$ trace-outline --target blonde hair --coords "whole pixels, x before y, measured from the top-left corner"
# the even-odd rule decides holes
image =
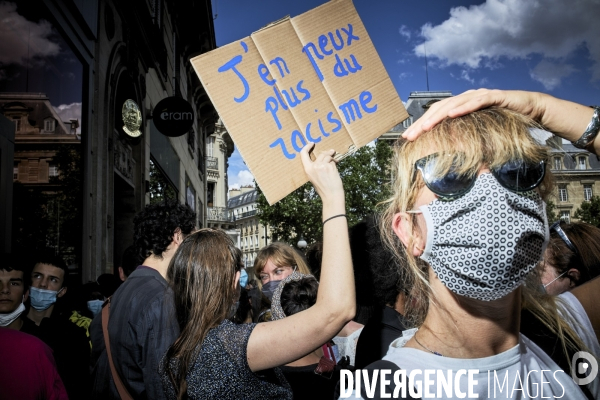
[[[403,245],[399,245],[395,235],[391,228],[395,213],[411,210],[414,206],[419,189],[424,185],[421,174],[415,172],[415,161],[432,153],[439,152],[461,157],[457,166],[455,157],[439,157],[433,172],[433,176],[445,176],[453,167],[457,173],[471,176],[476,175],[482,165],[494,168],[513,160],[524,160],[531,163],[538,163],[548,158],[548,147],[538,144],[532,137],[528,129],[540,127],[536,123],[524,116],[505,109],[495,108],[488,108],[454,119],[447,118],[413,142],[406,141],[401,139],[396,143],[394,156],[392,186],[395,194],[388,200],[381,222],[381,230],[384,242],[400,260],[406,260],[401,263],[407,285],[412,285],[405,317],[413,326],[421,326],[430,306],[439,307],[429,284],[429,265],[417,258]],[[566,322],[559,316],[555,299],[538,291],[533,281],[540,278],[534,274],[522,288],[522,307],[529,310],[559,337],[565,354],[567,347],[577,350],[583,347],[582,342]],[[549,195],[553,186],[553,179],[548,169],[545,178],[537,190],[544,199]],[[412,228],[417,230],[416,217],[412,216]]]
[[[255,260],[254,267],[254,273],[260,283],[260,273],[264,270],[265,266],[269,259],[278,267],[283,267],[288,266],[292,267],[297,266],[297,271],[303,274],[311,274],[311,272],[301,255],[293,248],[289,244],[281,242],[273,242],[270,244],[260,249]]]

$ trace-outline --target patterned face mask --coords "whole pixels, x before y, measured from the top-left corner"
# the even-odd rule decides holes
[[[518,194],[501,186],[491,173],[484,173],[479,176],[471,190],[463,196],[453,201],[442,201],[437,199],[427,205],[420,207],[426,222],[427,230],[427,239],[426,248],[420,258],[429,264],[446,287],[456,294],[479,300],[490,301],[504,297],[522,284],[528,274],[541,258],[550,238],[544,202],[534,190]]]

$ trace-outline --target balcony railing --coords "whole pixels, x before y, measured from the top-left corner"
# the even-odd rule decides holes
[[[231,216],[229,210],[224,207],[208,207],[208,211],[207,218],[210,221],[233,222],[234,220],[233,216]]]
[[[205,157],[206,161],[206,167],[207,169],[216,170],[218,171],[218,158],[214,157],[207,156]]]
[[[257,211],[258,210],[250,210],[252,211],[245,212],[237,215],[237,219],[241,219],[249,217],[256,215]]]

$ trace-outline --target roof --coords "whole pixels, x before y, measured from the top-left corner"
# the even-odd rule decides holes
[[[428,107],[433,100],[437,101],[445,98],[452,97],[452,93],[449,91],[432,91],[430,92],[411,92],[406,104],[407,111],[415,120],[423,115]]]
[[[590,169],[588,170],[596,170],[600,171],[600,157],[585,150],[577,148],[570,143],[564,143],[561,145],[562,149],[552,149],[551,152],[553,156],[558,155],[563,155],[563,162],[565,170],[576,169],[577,167],[577,162],[576,157],[579,155],[587,155]]]
[[[255,203],[258,197],[258,192],[255,188],[254,190],[249,191],[240,195],[233,197],[228,200],[228,208],[231,209],[248,204]]]
[[[0,93],[0,106],[1,112],[5,113],[13,111],[22,111],[28,113],[29,124],[35,128],[43,129],[43,121],[49,118],[53,118],[57,122],[54,133],[60,135],[70,135],[70,130],[67,129],[60,117],[52,106],[48,97],[42,93],[7,93]]]

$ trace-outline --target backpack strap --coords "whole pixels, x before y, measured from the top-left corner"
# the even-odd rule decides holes
[[[103,333],[107,355],[114,383],[122,400],[133,400],[133,397],[129,394],[115,368],[111,352],[108,330],[108,326],[110,307],[110,302],[111,298],[109,297],[104,306],[102,310],[102,325]]]

